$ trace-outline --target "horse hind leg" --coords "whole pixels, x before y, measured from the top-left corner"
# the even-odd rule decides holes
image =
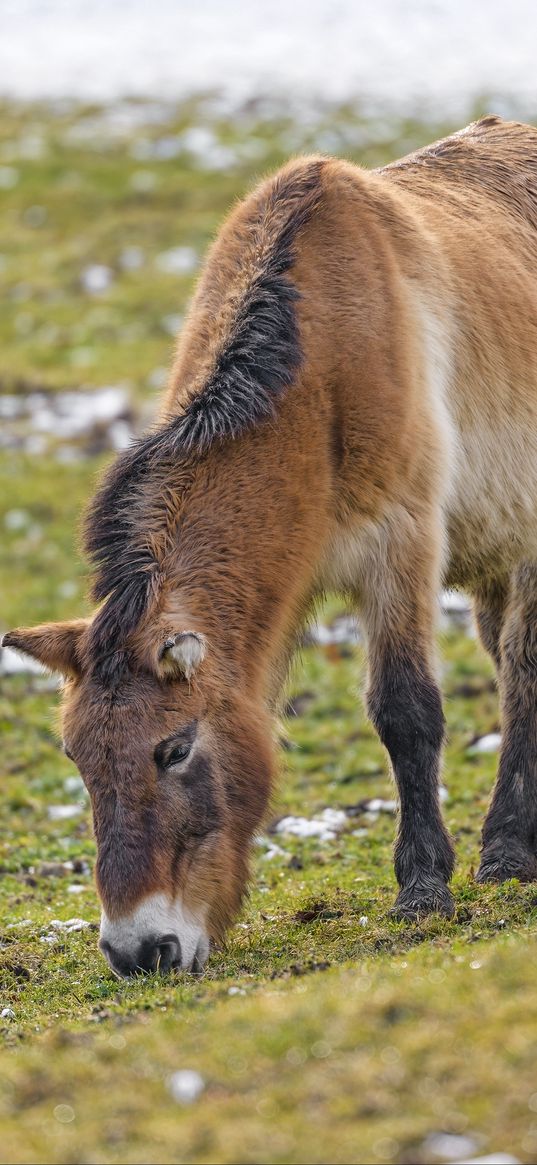
[[[499,643],[499,680],[502,714],[502,743],[497,781],[483,828],[481,862],[476,877],[479,882],[501,882],[515,877],[524,882],[537,881],[537,563],[528,563],[519,567],[512,581],[509,595],[506,599]]]
[[[474,598],[474,615],[482,644],[494,662],[498,676],[501,666],[501,636],[505,617],[508,594],[507,588],[497,585],[477,594]]]

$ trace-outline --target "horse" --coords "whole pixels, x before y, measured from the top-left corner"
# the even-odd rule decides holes
[[[90,794],[97,848],[96,881],[102,905],[100,948],[118,975],[174,968],[199,971],[236,916],[248,884],[251,843],[266,811],[277,767],[276,719],[290,662],[315,600],[329,589],[345,594],[363,625],[368,657],[367,710],[391,761],[400,806],[394,865],[399,890],[393,911],[401,919],[453,914],[454,847],[442,818],[438,793],[445,718],[436,673],[435,630],[440,585],[464,589],[473,599],[479,633],[497,668],[502,710],[502,745],[497,780],[483,832],[478,881],[537,880],[537,129],[491,116],[383,168],[368,171],[342,159],[301,156],[258,185],[229,215],[208,254],[154,425],[107,469],[86,516],[85,547],[92,567],[93,616],[9,632],[3,641],[64,676],[62,724],[65,751],[77,764]]]

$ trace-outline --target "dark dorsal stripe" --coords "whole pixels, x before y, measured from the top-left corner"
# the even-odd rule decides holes
[[[157,587],[158,565],[144,541],[144,531],[140,529],[136,502],[145,494],[161,490],[178,462],[205,454],[214,442],[237,438],[240,434],[273,416],[279,396],[290,386],[303,360],[295,308],[300,294],[287,275],[295,259],[295,244],[301,228],[309,221],[320,201],[323,159],[315,159],[301,169],[275,178],[260,206],[258,222],[247,226],[249,230],[266,230],[274,220],[278,225],[260,270],[247,287],[229,331],[229,336],[203,389],[192,398],[183,413],[131,445],[109,469],[89,509],[85,527],[85,548],[95,569],[92,592],[95,601],[108,600],[93,622],[90,652],[107,680],[122,671],[126,664],[121,644],[137,625]]]

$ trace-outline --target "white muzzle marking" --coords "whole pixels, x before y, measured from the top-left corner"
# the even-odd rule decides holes
[[[139,953],[145,944],[153,942],[157,945],[166,936],[175,935],[180,945],[181,969],[190,970],[195,962],[200,969],[209,956],[210,943],[205,926],[206,908],[202,908],[195,913],[187,910],[179,899],[171,900],[160,892],[146,897],[133,912],[116,920],[111,920],[103,910],[101,919],[100,938],[101,944],[109,945],[122,962],[136,964]],[[111,960],[113,966],[113,953]]]

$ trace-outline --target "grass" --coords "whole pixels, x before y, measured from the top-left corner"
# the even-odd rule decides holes
[[[94,850],[87,799],[75,771],[58,747],[54,724],[57,694],[43,677],[26,675],[1,678],[2,779],[0,789],[0,1009],[11,1009],[0,1021],[0,1103],[3,1159],[15,1162],[427,1162],[434,1159],[435,1133],[467,1138],[474,1154],[504,1151],[530,1163],[537,1154],[537,1099],[534,1064],[537,1018],[533,950],[537,928],[536,887],[476,887],[471,874],[477,862],[479,830],[494,777],[496,757],[469,752],[473,739],[498,728],[498,709],[490,665],[473,637],[451,631],[441,637],[448,732],[445,815],[457,845],[456,919],[399,924],[388,915],[395,893],[391,852],[395,821],[390,813],[372,819],[360,804],[371,797],[392,796],[386,758],[360,706],[364,661],[361,649],[307,647],[292,682],[294,710],[271,817],[289,812],[309,816],[326,807],[356,807],[343,833],[333,843],[277,837],[280,854],[257,848],[252,894],[225,950],[214,953],[204,976],[117,982],[97,951],[98,906],[92,880]],[[331,110],[304,128],[285,117],[251,108],[232,124],[208,102],[160,113],[160,123],[137,105],[121,120],[117,111],[4,107],[0,121],[0,180],[15,183],[1,192],[0,243],[8,307],[0,319],[4,394],[128,381],[141,416],[148,409],[171,345],[169,316],[183,312],[194,276],[163,273],[157,257],[174,246],[189,246],[200,255],[226,206],[253,178],[295,148],[332,148],[374,165],[434,136],[437,127],[373,124],[351,110]],[[103,459],[87,456],[69,463],[7,449],[0,455],[2,629],[18,623],[71,616],[86,609],[84,570],[75,550],[80,513]],[[205,1088],[190,1105],[174,1099],[170,1077],[182,1068],[199,1072]],[[80,278],[86,266],[109,265],[113,281],[100,295],[88,295]],[[200,127],[211,128],[209,160],[192,149],[161,159]],[[120,255],[134,245],[142,250],[142,266],[127,271]],[[54,926],[76,916],[88,925],[78,931]],[[58,820],[50,811],[70,804],[77,813]]]

